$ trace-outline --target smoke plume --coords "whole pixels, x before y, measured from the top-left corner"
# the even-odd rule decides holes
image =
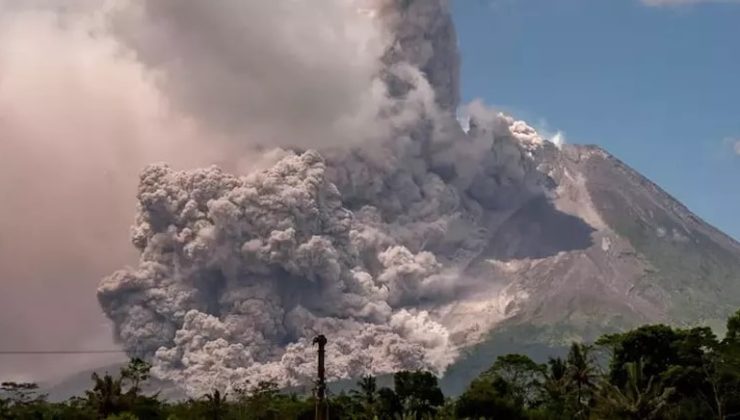
[[[420,367],[441,373],[456,357],[459,345],[439,312],[440,305],[456,300],[467,286],[486,287],[461,273],[484,250],[497,223],[524,200],[543,191],[545,180],[537,170],[536,154],[544,141],[532,128],[477,103],[459,107],[457,39],[445,0],[363,0],[265,1],[127,0],[58,2],[0,0],[0,191],[2,195],[0,252],[6,312],[23,312],[56,346],[64,335],[73,344],[87,337],[78,331],[99,327],[96,307],[75,304],[75,325],[59,328],[53,315],[67,310],[96,276],[128,263],[136,264],[106,277],[98,287],[97,301],[114,325],[114,337],[131,354],[152,359],[156,376],[182,384],[190,394],[270,379],[283,385],[305,383],[315,370],[310,338],[319,331],[330,336],[328,367],[332,379]],[[137,207],[130,251],[124,237],[135,203]],[[24,296],[20,285],[31,282],[44,291]],[[460,109],[470,127],[463,132],[455,116]]]
[[[440,373],[457,357],[457,345],[435,311],[439,304],[453,300],[470,281],[460,273],[486,247],[490,222],[529,196],[542,191],[543,180],[536,169],[532,154],[543,141],[528,125],[494,112],[477,102],[463,109],[471,124],[466,134],[457,122],[459,61],[454,30],[445,1],[367,2],[327,1],[320,10],[307,2],[244,2],[143,1],[136,8],[117,11],[118,32],[142,63],[158,75],[156,83],[178,109],[215,131],[263,147],[284,146],[283,158],[268,169],[250,168],[240,177],[215,167],[181,172],[164,165],[151,165],[141,174],[133,242],[142,256],[137,267],[119,271],[103,280],[97,292],[101,305],[115,324],[116,335],[130,352],[153,359],[157,376],[183,384],[190,394],[264,380],[290,385],[309,382],[316,368],[310,340],[317,332],[329,335],[328,376],[341,378],[406,369],[427,369]]]

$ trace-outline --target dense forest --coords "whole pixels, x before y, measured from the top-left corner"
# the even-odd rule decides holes
[[[727,334],[720,341],[709,328],[678,329],[662,325],[644,326],[628,332],[603,336],[593,344],[573,343],[565,358],[552,358],[540,365],[524,355],[512,354],[500,357],[457,398],[445,398],[434,375],[427,372],[398,372],[393,375],[393,388],[379,388],[374,377],[363,377],[352,392],[329,396],[326,407],[329,419],[625,419],[655,420],[666,419],[740,419],[740,310],[727,321]],[[119,420],[146,419],[184,420],[197,419],[313,419],[316,413],[314,397],[283,393],[275,384],[261,383],[252,389],[238,390],[228,394],[215,390],[202,398],[176,402],[166,401],[142,391],[149,377],[150,365],[135,358],[117,375],[92,376],[91,388],[84,395],[59,403],[48,402],[35,384],[5,382],[0,391],[0,419],[115,419]]]

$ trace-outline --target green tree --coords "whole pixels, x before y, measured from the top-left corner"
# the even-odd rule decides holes
[[[136,397],[140,393],[142,384],[147,381],[150,377],[151,364],[148,363],[138,358],[134,358],[129,361],[126,367],[122,368],[121,371],[122,384],[127,384],[128,388],[127,393]]]
[[[358,411],[357,416],[359,418],[373,419],[377,414],[378,394],[376,378],[372,376],[364,376],[357,383],[358,389],[351,391],[352,397],[356,403],[357,407],[356,411]]]
[[[39,393],[39,388],[37,384],[33,383],[3,382],[0,386],[0,395],[7,405],[17,406],[28,405],[41,401],[46,397]]]
[[[724,419],[730,415],[735,416],[740,416],[740,310],[728,319],[726,336],[721,342],[708,346],[703,353],[701,366],[708,385],[704,390],[699,390],[698,394],[711,409],[712,413],[716,419]]]
[[[735,343],[740,342],[740,309],[727,319],[726,330],[725,341]]]
[[[520,402],[513,398],[513,393],[509,384],[500,378],[487,375],[483,375],[473,381],[469,387],[459,398],[456,405],[456,413],[459,418],[470,419],[508,419],[515,420],[525,418],[524,410]]]
[[[280,408],[278,398],[280,394],[278,386],[273,382],[262,381],[258,383],[257,387],[250,392],[243,401],[246,408],[246,417],[251,418],[265,420],[276,419],[280,419]]]
[[[722,359],[717,357],[720,345],[710,328],[677,329],[662,325],[642,326],[626,333],[607,336],[598,341],[612,348],[609,377],[612,384],[622,389],[626,386],[629,380],[627,369],[630,363],[642,363],[644,373],[641,380],[646,381],[653,376],[660,387],[674,389],[671,416],[675,418],[694,418],[711,416],[717,407],[715,379],[725,370],[716,366]],[[639,386],[644,387],[647,383],[643,383]]]
[[[431,416],[436,412],[437,408],[444,404],[444,396],[438,385],[438,378],[431,373],[423,371],[401,371],[394,374],[394,386],[395,392],[400,401],[405,413],[413,413],[417,419],[427,418]]]
[[[122,413],[120,414],[112,415],[106,418],[105,420],[139,420],[141,419],[137,416],[131,413]]]
[[[676,389],[661,387],[655,376],[644,378],[644,362],[634,363],[630,362],[625,367],[627,374],[627,383],[621,388],[605,380],[597,397],[597,410],[598,418],[608,419],[653,420],[661,419]]]
[[[597,345],[602,345],[611,349],[612,353],[609,369],[609,382],[622,387],[627,381],[626,365],[643,360],[645,374],[649,376],[656,376],[664,372],[677,357],[673,344],[676,340],[677,336],[672,328],[664,325],[654,325],[652,326],[645,326],[623,333],[604,336],[597,341]]]
[[[573,414],[575,418],[588,418],[593,397],[593,393],[597,387],[598,375],[596,362],[592,346],[577,343],[573,343],[567,356],[566,361],[566,375],[565,375],[569,390],[573,394],[574,400],[574,412]]]
[[[32,383],[4,382],[0,385],[0,418],[7,419],[20,419],[43,418],[46,408],[45,395],[39,393],[38,384]]]
[[[507,383],[509,386],[512,397],[516,400],[517,404],[527,408],[532,408],[542,403],[545,396],[545,386],[547,367],[536,363],[526,356],[518,354],[509,354],[498,358],[491,367],[482,375],[494,378],[499,378]]]
[[[394,419],[401,416],[404,410],[403,403],[397,394],[391,388],[381,388],[378,392],[378,403],[377,414],[380,419]]]
[[[97,413],[98,417],[104,419],[112,415],[124,412],[128,407],[127,401],[122,391],[121,379],[115,378],[108,374],[101,377],[96,373],[92,373],[92,378],[94,385],[92,390],[86,392],[87,401],[90,407]]]
[[[726,359],[721,349],[717,349],[707,353],[701,368],[708,386],[699,388],[697,395],[710,409],[715,418],[719,420],[724,420],[728,412],[728,405],[738,398],[738,391],[740,391],[738,373],[735,366],[732,366]]]
[[[132,358],[126,366],[121,369],[120,374],[122,389],[125,389],[124,398],[128,406],[129,412],[140,420],[158,419],[162,410],[161,403],[158,398],[158,393],[151,396],[147,396],[142,393],[145,383],[149,380],[150,376],[151,364],[138,358]]]
[[[210,393],[205,395],[205,415],[208,420],[221,420],[225,418],[228,412],[226,397],[226,394],[222,394],[218,389],[216,389]]]
[[[568,376],[568,364],[561,358],[550,358],[547,363],[546,376],[544,384],[545,396],[543,403],[542,412],[546,413],[546,418],[553,419],[572,419],[572,412],[568,410],[570,384]]]

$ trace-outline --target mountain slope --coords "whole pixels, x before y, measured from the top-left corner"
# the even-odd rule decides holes
[[[503,294],[524,298],[513,299],[503,320],[479,343],[471,348],[449,369],[444,382],[450,392],[456,393],[480,371],[489,366],[496,355],[518,351],[540,358],[561,352],[569,340],[592,340],[601,334],[645,323],[665,322],[671,324],[720,326],[720,321],[740,306],[740,244],[700,219],[662,189],[599,147],[566,145],[562,150],[546,144],[536,157],[540,170],[548,175],[552,183],[548,193],[525,204],[497,228],[486,251],[469,267],[468,272],[502,283]]]

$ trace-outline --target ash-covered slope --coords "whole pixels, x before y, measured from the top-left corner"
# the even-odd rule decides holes
[[[579,219],[588,226],[590,243],[586,243],[586,229],[573,223],[553,222],[558,231],[547,230],[548,219],[540,214],[531,215],[527,206],[500,229],[499,233],[512,235],[506,230],[521,231],[519,226],[541,226],[542,242],[570,239],[574,250],[561,247],[561,251],[543,259],[536,248],[523,246],[493,255],[513,279],[522,274],[522,289],[535,290],[548,278],[553,280],[537,293],[541,300],[518,315],[530,321],[547,320],[548,324],[561,319],[571,325],[588,324],[623,326],[636,322],[666,321],[675,322],[693,322],[721,320],[740,305],[740,245],[700,219],[660,188],[603,150],[592,146],[565,146],[562,151],[550,150],[543,153],[540,166],[553,180],[555,185],[549,194],[550,201],[556,208]],[[527,277],[540,280],[528,282]]]
[[[740,304],[740,245],[736,241],[709,225],[660,188],[618,160],[595,148],[587,148],[580,154],[587,157],[582,164],[589,191],[596,209],[611,229],[630,243],[636,251],[649,265],[641,281],[636,284],[637,289],[666,305],[668,319],[680,322],[710,321],[714,318],[721,323],[731,311],[735,311]]]
[[[509,352],[524,352],[540,358],[557,354],[572,340],[591,340],[602,334],[646,323],[667,323],[677,325],[707,325],[720,328],[723,319],[740,307],[740,244],[702,220],[656,185],[599,147],[566,145],[561,150],[547,144],[537,153],[538,168],[549,176],[552,183],[547,193],[524,204],[496,229],[487,248],[467,270],[502,283],[501,295],[519,297],[506,302],[503,320],[492,329],[479,328],[487,332],[477,344],[468,348],[448,370],[443,382],[448,392],[458,393],[497,356]]]

